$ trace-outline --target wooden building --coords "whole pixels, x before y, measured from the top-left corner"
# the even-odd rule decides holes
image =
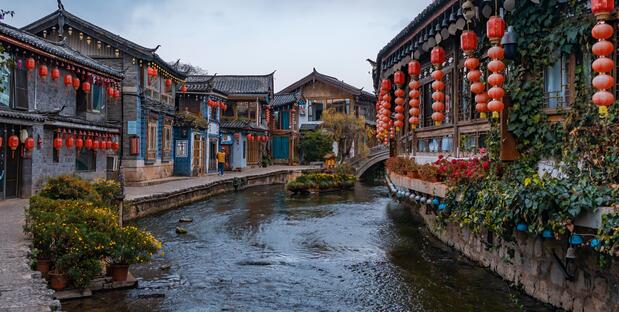
[[[107,122],[105,118],[106,107],[112,106],[121,100],[115,95],[124,76],[120,71],[79,53],[65,44],[49,41],[0,22],[0,55],[6,64],[0,65],[0,199],[31,196],[51,177],[67,174],[74,174],[86,179],[105,178],[114,171],[120,133],[120,125]]]
[[[227,153],[226,170],[240,170],[246,167],[260,165],[264,156],[268,154],[267,149],[268,143],[266,139],[268,135],[268,129],[266,119],[267,115],[266,111],[268,106],[273,99],[273,73],[263,75],[206,75],[192,76],[190,80],[191,84],[207,84],[212,88],[226,94],[226,109],[220,112],[220,146]]]
[[[272,146],[271,146],[273,162],[292,165],[299,161],[299,154],[297,149],[299,138],[299,107],[305,103],[301,99],[301,93],[280,93],[276,94],[270,107],[272,116],[268,125],[272,135]]]
[[[366,127],[373,129],[375,125],[375,105],[376,98],[374,94],[365,91],[361,88],[357,88],[334,77],[320,73],[314,68],[311,73],[294,83],[280,91],[277,95],[296,94],[300,98],[298,112],[298,128],[301,132],[315,130],[322,122],[322,115],[324,111],[330,109],[360,117],[364,117],[366,122]],[[365,144],[372,146],[374,140],[368,140]],[[333,151],[338,151],[335,147]]]
[[[140,45],[82,19],[66,11],[60,4],[58,10],[24,27],[24,30],[48,40],[60,42],[100,62],[125,73],[125,78],[122,83],[122,101],[110,104],[102,114],[109,122],[122,123],[123,135],[121,151],[125,179],[129,182],[136,182],[169,177],[173,172],[173,124],[175,109],[175,95],[178,85],[183,84],[186,75],[175,66],[161,59],[156,53],[157,48],[148,48]]]

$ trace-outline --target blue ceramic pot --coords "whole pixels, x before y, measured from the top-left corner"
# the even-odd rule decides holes
[[[572,234],[572,235],[569,240],[569,243],[573,245],[579,245],[583,243],[583,237],[578,234]]]
[[[543,231],[542,236],[545,238],[553,238],[554,236],[552,230],[548,230],[548,229]]]
[[[527,232],[528,230],[528,225],[524,223],[518,223],[516,227],[517,231],[523,232]]]

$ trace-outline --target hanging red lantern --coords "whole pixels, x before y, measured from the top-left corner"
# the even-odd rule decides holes
[[[57,68],[53,68],[51,72],[51,77],[53,81],[56,81],[60,76],[60,70]]]
[[[496,44],[500,43],[500,41],[505,33],[505,29],[506,25],[504,20],[499,16],[493,16],[489,18],[486,24],[486,30],[487,36],[490,40],[492,42]]]
[[[186,85],[182,85],[180,89],[181,93],[185,93],[187,92],[187,88]]]
[[[610,18],[610,16],[614,10],[614,0],[591,0],[591,8],[592,12],[598,19],[599,20],[606,20]]]
[[[53,147],[58,151],[62,148],[63,142],[63,141],[60,134],[60,130],[59,129],[55,139],[53,141]]]
[[[25,63],[26,69],[30,72],[31,72],[35,69],[36,65],[36,62],[34,58],[31,57],[26,59],[26,65]]]
[[[84,147],[88,150],[90,150],[93,146],[93,140],[89,137],[85,140],[84,145]]]
[[[147,69],[147,76],[150,77],[154,77],[154,71],[152,67],[148,66]]]
[[[606,23],[597,23],[592,29],[592,37],[593,37],[598,40],[606,40],[611,38],[614,32],[614,30],[612,26]]]
[[[34,149],[35,145],[35,142],[34,138],[30,137],[29,137],[25,140],[24,145],[24,146],[27,152],[29,152]]]
[[[73,84],[73,77],[70,75],[68,74],[64,76],[64,82],[65,86],[69,87],[70,86]]]
[[[12,152],[12,156],[10,157],[14,158],[14,153],[17,148],[18,148],[19,144],[19,139],[17,135],[13,134],[8,139],[8,143],[7,141],[8,146]]]
[[[391,89],[391,81],[388,79],[383,79],[381,83],[381,89],[385,91],[385,92],[389,92]]]
[[[80,88],[81,82],[80,84],[80,79],[76,77],[75,77],[72,82],[73,83],[73,87],[76,91]]]
[[[39,66],[39,70],[38,72],[41,79],[46,78],[48,74],[48,67],[45,65],[41,65]]]
[[[172,80],[170,79],[166,79],[165,81],[165,85],[167,89],[170,89],[172,85]]]
[[[421,66],[420,62],[416,60],[413,60],[409,62],[408,66],[408,70],[409,76],[419,76],[421,72]]]
[[[119,150],[119,143],[115,141],[113,143],[112,141],[112,146],[111,146],[113,151],[116,152]]]
[[[112,87],[108,87],[107,89],[107,93],[108,97],[112,98],[114,97],[115,89]]]
[[[253,139],[254,139],[252,134],[248,134],[247,136],[247,140],[249,141],[253,141]]]
[[[69,149],[73,147],[74,146],[74,142],[75,140],[73,135],[69,134],[70,135],[66,138],[65,143],[66,148]]]
[[[473,53],[477,49],[478,39],[476,33],[473,31],[467,30],[462,33],[460,38],[461,48],[464,51],[465,55],[469,55]]]
[[[121,94],[119,89],[114,89],[114,98],[120,98]]]
[[[78,151],[82,149],[84,146],[84,139],[83,141],[82,137],[78,137],[75,142],[75,146]]]
[[[615,79],[611,76],[607,74],[602,73],[594,77],[594,78],[592,83],[594,88],[598,90],[607,90],[613,88],[613,87],[615,83]]]
[[[87,94],[90,93],[91,89],[91,86],[89,82],[84,82],[82,85],[82,91]]]
[[[442,66],[442,65],[445,61],[445,51],[442,47],[438,46],[437,46],[432,49],[430,59],[431,57],[431,63],[436,66]]]
[[[404,85],[405,81],[405,76],[403,72],[399,70],[394,73],[394,82],[397,86],[401,86]]]
[[[95,138],[92,144],[92,148],[93,150],[97,150],[100,149],[100,140],[99,142],[98,138]]]
[[[470,70],[474,70],[478,68],[480,64],[480,60],[478,58],[470,57],[471,58],[467,58],[464,64],[466,68]]]

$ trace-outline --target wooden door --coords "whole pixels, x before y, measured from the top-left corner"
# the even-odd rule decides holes
[[[230,163],[231,155],[231,145],[222,145],[223,149],[225,153],[225,168],[226,170],[230,170],[231,168],[231,161]]]

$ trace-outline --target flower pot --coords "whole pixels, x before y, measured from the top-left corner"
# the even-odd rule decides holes
[[[43,277],[47,277],[48,271],[49,273],[50,264],[50,260],[48,259],[37,259],[36,270],[36,271],[41,272],[41,273]]]
[[[60,273],[48,272],[48,274],[50,281],[50,287],[55,290],[57,291],[62,290],[67,287],[69,281],[67,276],[66,273]]]
[[[125,281],[127,280],[129,265],[113,264],[111,266],[111,270],[112,280],[117,282],[118,281]]]

